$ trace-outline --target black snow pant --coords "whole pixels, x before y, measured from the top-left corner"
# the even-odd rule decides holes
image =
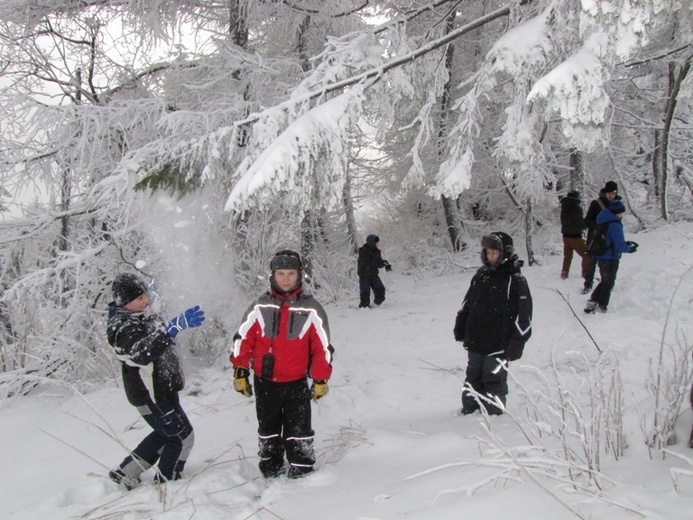
[[[587,291],[593,287],[594,277],[598,260],[596,255],[592,255],[588,253],[586,253],[589,257],[589,261],[585,270],[584,275],[584,286]]]
[[[284,470],[284,452],[289,463],[288,476],[295,477],[311,472],[315,462],[314,445],[314,432],[311,426],[311,416],[310,393],[306,379],[285,383],[277,383],[255,376],[254,378],[258,424],[260,468],[263,475],[268,478],[280,475]]]
[[[385,287],[379,276],[375,276],[374,278],[359,278],[360,301],[359,308],[363,308],[370,307],[370,293],[372,288],[374,299],[374,304],[379,305],[385,300]]]
[[[610,297],[616,281],[616,278],[619,267],[619,261],[613,262],[599,261],[598,264],[601,278],[600,283],[596,286],[589,299],[596,302],[602,310],[606,310],[610,301]]]
[[[176,395],[174,398],[137,407],[144,420],[154,429],[120,464],[120,468],[127,477],[135,481],[139,480],[140,474],[157,463],[160,476],[167,480],[175,480],[179,479],[194,443],[194,435],[193,428]]]
[[[474,391],[493,400],[497,397],[504,406],[506,401],[506,396],[508,392],[507,379],[507,371],[501,363],[503,358],[496,355],[489,356],[473,352],[468,352],[468,360],[465,385],[462,392],[463,414],[471,413],[483,406],[489,414],[503,414],[503,409],[477,397],[470,391],[470,387]]]

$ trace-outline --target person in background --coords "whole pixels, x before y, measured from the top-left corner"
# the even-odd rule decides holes
[[[532,332],[532,299],[527,282],[520,270],[523,263],[514,252],[512,237],[502,232],[494,232],[483,237],[481,241],[482,250],[481,255],[483,265],[474,276],[455,321],[454,334],[456,341],[462,342],[468,353],[465,384],[462,393],[462,415],[470,414],[483,407],[490,414],[501,414],[504,410],[508,391],[507,378],[507,362],[519,359]],[[486,398],[481,400],[476,393]]]
[[[358,253],[357,272],[359,279],[360,301],[359,308],[370,308],[370,294],[372,289],[374,297],[373,304],[380,305],[385,299],[386,289],[378,274],[379,268],[384,268],[389,272],[392,268],[388,261],[382,258],[382,253],[379,248],[379,243],[380,239],[377,235],[371,234],[366,237],[366,243],[360,247]]]
[[[329,326],[327,316],[321,305],[310,295],[305,292],[302,285],[302,263],[299,255],[291,250],[277,252],[271,262],[270,289],[253,303],[246,312],[234,340],[230,361],[234,369],[234,389],[246,397],[251,397],[255,388],[259,443],[259,468],[265,478],[276,478],[285,472],[284,454],[289,462],[287,474],[289,478],[297,478],[312,472],[315,461],[314,446],[314,433],[311,422],[311,399],[316,401],[328,393],[328,381],[332,372],[332,355],[334,350],[330,343]],[[249,379],[251,370],[254,376],[252,385]],[[312,385],[308,386],[307,378],[313,379]]]
[[[141,474],[158,462],[158,471],[154,480],[160,483],[180,478],[194,442],[193,428],[180,403],[178,392],[184,388],[184,376],[175,347],[174,339],[181,330],[201,325],[205,318],[204,313],[199,306],[192,307],[165,324],[159,316],[146,314],[150,301],[150,295],[144,282],[134,274],[124,273],[118,275],[112,283],[113,302],[109,304],[107,328],[107,339],[121,364],[124,389],[128,400],[138,411],[153,430],[140,443],[109,475],[112,480],[130,489],[139,485]]]
[[[578,254],[581,258],[581,275],[584,280],[586,275],[589,263],[589,255],[587,254],[585,241],[583,237],[583,231],[586,227],[583,216],[580,195],[578,191],[570,191],[561,201],[561,230],[563,238],[563,262],[561,272],[561,279],[567,279],[572,261],[574,252]]]
[[[584,222],[587,228],[588,233],[586,242],[589,243],[590,239],[597,228],[597,217],[601,211],[605,209],[612,200],[621,200],[617,193],[618,189],[616,182],[612,181],[608,181],[598,195],[598,198],[592,201],[585,216]],[[581,294],[586,294],[592,290],[597,263],[597,257],[588,253],[589,261],[584,277],[584,286]]]
[[[619,199],[613,199],[605,209],[601,211],[597,217],[597,224],[609,224],[606,233],[606,244],[608,248],[605,253],[597,257],[601,280],[592,293],[583,312],[590,314],[597,311],[606,313],[611,294],[614,287],[622,253],[635,253],[638,247],[637,243],[625,240],[623,230],[622,219],[625,213],[625,207]]]

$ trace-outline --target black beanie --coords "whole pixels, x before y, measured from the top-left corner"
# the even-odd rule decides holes
[[[618,188],[616,182],[612,181],[607,181],[602,191],[605,193],[617,192]]]
[[[116,306],[121,307],[131,302],[143,294],[148,292],[148,288],[140,278],[133,274],[127,273],[119,274],[112,284],[112,292]]]
[[[302,271],[302,263],[299,254],[291,250],[284,250],[276,253],[271,261],[270,266],[272,273],[278,269],[296,270],[300,272]]]

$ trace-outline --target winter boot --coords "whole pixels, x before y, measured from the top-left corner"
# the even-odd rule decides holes
[[[313,472],[313,466],[298,466],[293,464],[289,464],[289,469],[287,474],[288,478],[295,479],[303,477]]]
[[[123,484],[127,490],[132,490],[139,486],[140,482],[139,478],[134,479],[128,476],[120,469],[116,469],[110,471],[108,475],[111,480],[119,484]]]
[[[597,303],[596,301],[588,300],[584,309],[584,312],[590,314],[594,312],[596,307],[597,307]]]

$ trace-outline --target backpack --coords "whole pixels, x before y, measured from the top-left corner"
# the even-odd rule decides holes
[[[609,222],[595,226],[594,231],[588,239],[586,247],[588,253],[595,256],[600,256],[606,253],[609,248],[606,242],[606,235],[610,223]]]

